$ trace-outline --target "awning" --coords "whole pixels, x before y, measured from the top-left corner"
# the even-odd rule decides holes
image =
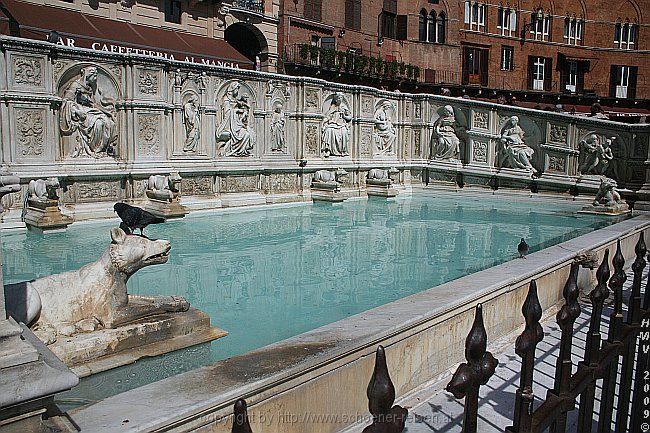
[[[202,64],[253,69],[255,64],[240,53],[224,40],[204,37],[176,31],[139,25],[97,17],[70,10],[21,2],[16,0],[0,0],[0,33],[13,36],[44,41],[52,31],[56,31],[62,38],[58,44],[115,53],[159,57]]]
[[[596,58],[584,57],[579,56],[567,55],[562,53],[558,53],[558,66],[562,66],[567,61],[574,61],[579,62],[584,64],[583,69],[588,71],[590,66],[590,62],[593,60],[597,60]]]

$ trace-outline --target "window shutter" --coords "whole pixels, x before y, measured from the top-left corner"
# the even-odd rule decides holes
[[[313,1],[315,0],[304,0],[304,10],[303,14],[305,18],[313,18]]]
[[[533,89],[534,69],[535,56],[528,56],[528,72],[527,77],[528,85],[528,89]]]
[[[564,92],[566,89],[566,85],[568,82],[569,63],[568,63],[564,54],[558,54],[558,59],[557,68],[560,72],[560,92]],[[546,72],[545,75],[546,78]]]
[[[465,7],[464,22],[465,24],[469,24],[470,20],[470,12],[471,14],[470,7],[470,2],[468,1],[465,2]]]
[[[586,71],[588,71],[589,67],[589,62],[587,61],[579,61],[578,63],[577,76],[577,81],[576,85],[577,89],[576,89],[578,93],[582,93],[584,90],[584,76]]]
[[[361,29],[361,0],[355,0],[354,5],[355,10],[354,11],[354,28],[357,29]]]
[[[544,87],[545,91],[551,91],[552,89],[552,75],[553,71],[552,66],[552,58],[546,58],[545,61],[544,82]]]
[[[616,95],[617,76],[618,70],[618,66],[616,65],[611,65],[610,68],[610,97],[615,97]]]
[[[396,38],[399,40],[406,40],[408,37],[407,32],[408,34],[408,16],[406,15],[398,15],[397,18],[397,27]]]
[[[354,28],[354,1],[352,0],[345,0],[345,26],[349,28]]]
[[[489,67],[488,59],[489,51],[486,49],[479,50],[480,54],[479,61],[480,59],[480,68],[481,86],[488,86],[488,65]]]
[[[627,95],[628,99],[635,99],[636,97],[637,78],[638,70],[638,66],[632,66],[628,69],[630,69],[629,74],[628,91]]]
[[[463,53],[463,60],[462,58],[463,63],[462,74],[462,84],[468,84],[469,82],[469,71],[470,67],[469,62],[469,48],[464,48]]]
[[[322,0],[311,0],[312,6],[312,13],[311,18],[315,20],[320,21],[322,20]]]

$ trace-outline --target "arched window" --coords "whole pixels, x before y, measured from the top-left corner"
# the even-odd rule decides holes
[[[436,42],[441,43],[445,43],[446,39],[446,16],[444,12],[440,12],[438,16],[437,23],[437,34]]]
[[[427,41],[427,14],[426,10],[422,9],[420,12],[419,17],[419,40],[425,42]]]
[[[635,49],[635,45],[637,32],[637,25],[628,21],[616,24],[615,29],[614,44],[616,48],[627,50],[631,50]]]
[[[429,14],[428,23],[428,36],[427,40],[430,42],[436,42],[436,13],[433,9]]]

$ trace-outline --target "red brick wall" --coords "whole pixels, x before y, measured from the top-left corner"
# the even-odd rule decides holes
[[[631,1],[603,0],[552,2],[548,0],[523,0],[519,2],[520,9],[517,36],[513,38],[503,37],[497,34],[497,19],[498,5],[488,3],[488,14],[485,32],[480,33],[464,30],[467,26],[461,18],[460,44],[480,44],[490,49],[489,62],[489,87],[519,90],[527,89],[528,63],[528,56],[538,56],[553,58],[553,91],[560,91],[560,72],[557,68],[559,53],[576,58],[589,59],[591,69],[585,75],[584,88],[593,90],[599,95],[608,97],[610,89],[610,65],[639,66],[636,98],[650,98],[650,26],[643,19],[642,10],[650,11],[650,0],[639,1],[636,8]],[[529,23],[531,12],[539,6],[553,15],[550,42],[533,41],[526,27],[526,40],[522,43],[521,34],[522,26]],[[638,23],[637,50],[627,51],[614,48],[614,28],[617,20],[627,20]],[[576,47],[564,44],[564,18],[574,14],[578,17],[584,17],[583,42],[581,46]],[[510,72],[501,71],[501,45],[509,45],[515,47],[515,70]]]
[[[528,56],[548,57],[553,58],[552,91],[560,91],[560,72],[558,68],[558,54],[589,60],[590,70],[585,74],[584,89],[593,91],[602,96],[608,96],[610,89],[610,68],[611,64],[638,66],[637,98],[650,98],[650,24],[646,15],[650,14],[650,0],[523,0],[510,2],[519,12],[516,36],[504,37],[497,34],[497,7],[508,2],[487,1],[488,9],[486,30],[480,33],[466,30],[464,22],[464,0],[442,0],[436,5],[424,0],[414,1],[398,0],[398,14],[408,15],[408,38],[405,42],[386,38],[381,47],[377,45],[378,33],[378,17],[382,10],[384,0],[362,0],[360,31],[345,28],[345,0],[333,0],[323,4],[322,22],[328,28],[302,28],[288,25],[289,16],[302,17],[304,0],[298,0],[297,8],[293,0],[283,0],[279,43],[284,47],[309,42],[312,34],[337,37],[337,49],[344,50],[351,46],[361,47],[365,55],[395,56],[399,60],[422,67],[422,78],[427,68],[454,75],[460,79],[462,70],[461,51],[464,44],[475,44],[489,49],[488,87],[500,89],[526,90],[528,86]],[[423,8],[427,10],[445,11],[447,17],[446,44],[418,42],[418,13]],[[533,41],[526,27],[526,39],[522,44],[521,31],[524,25],[529,23],[531,13],[539,6],[553,16],[550,42]],[[625,51],[614,48],[614,27],[617,20],[638,23],[637,50]],[[564,43],[564,17],[574,15],[584,18],[583,41],[581,46],[573,47]],[[501,71],[501,45],[512,45],[515,50],[515,70],[510,72]],[[343,28],[346,34],[339,39],[339,32]]]

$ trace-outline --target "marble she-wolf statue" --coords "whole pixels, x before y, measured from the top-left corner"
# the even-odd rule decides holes
[[[145,237],[128,235],[120,228],[111,228],[112,242],[98,260],[73,271],[52,275],[34,280],[5,286],[5,295],[8,312],[17,320],[26,324],[47,344],[53,343],[58,335],[70,336],[76,333],[92,331],[98,328],[115,328],[148,316],[162,313],[187,311],[190,305],[184,298],[173,296],[144,296],[127,294],[126,282],[135,272],[144,267],[167,262],[171,247],[170,242],[165,240],[151,240]]]

